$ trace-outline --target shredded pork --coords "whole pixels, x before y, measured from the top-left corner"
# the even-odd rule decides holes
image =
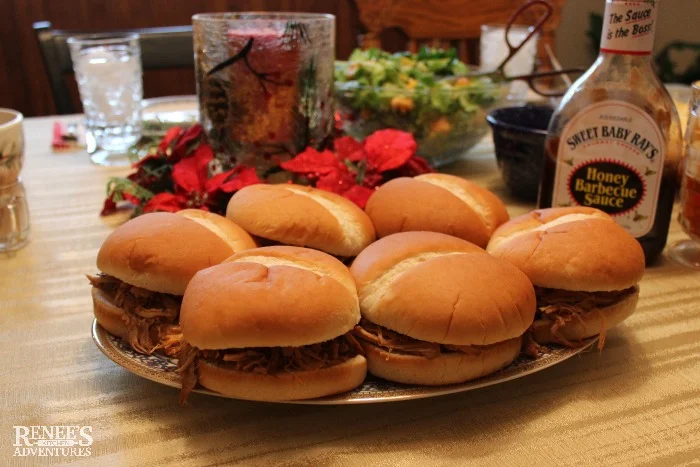
[[[180,403],[184,404],[197,383],[196,367],[199,359],[211,360],[232,370],[260,374],[275,374],[283,372],[290,372],[316,370],[331,367],[344,362],[358,355],[364,354],[362,347],[353,334],[349,332],[334,339],[321,343],[297,347],[264,347],[217,350],[201,350],[184,343],[178,354],[178,372],[181,376],[182,389],[180,395]]]
[[[530,329],[524,333],[523,338],[521,350],[528,357],[532,359],[536,359],[545,353],[546,348],[542,346],[535,341]]]
[[[125,311],[122,316],[127,328],[127,340],[133,349],[141,353],[150,354],[157,350],[161,350],[165,355],[176,356],[180,349],[182,340],[181,331],[177,323],[180,311],[181,297],[162,293],[154,292],[128,284],[112,276],[104,274],[86,276],[92,285],[100,290],[108,296],[114,305]]]
[[[569,347],[579,347],[583,342],[573,342],[562,335],[561,330],[567,323],[576,320],[583,324],[582,316],[587,313],[599,313],[602,321],[598,348],[602,349],[605,342],[606,328],[604,314],[600,311],[601,309],[620,302],[636,291],[634,287],[618,291],[584,292],[536,287],[538,318],[546,318],[552,321],[551,333],[557,342]]]
[[[459,352],[475,356],[480,355],[483,349],[489,346],[455,345],[434,343],[415,339],[380,326],[365,319],[364,319],[355,328],[353,332],[358,339],[380,347],[390,352],[425,357],[423,358],[432,359],[437,357],[444,353]]]

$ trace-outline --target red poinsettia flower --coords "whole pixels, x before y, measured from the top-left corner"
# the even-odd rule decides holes
[[[240,166],[229,171],[215,175],[205,183],[205,191],[211,196],[219,192],[228,193],[232,193],[250,185],[262,183],[257,174],[254,168],[250,167]]]
[[[345,193],[357,186],[357,181],[356,174],[352,173],[346,164],[335,154],[328,150],[320,152],[312,148],[308,148],[292,159],[281,163],[280,166],[285,170],[306,176],[317,188],[336,193],[345,196]],[[352,153],[351,146],[349,142],[342,148]],[[355,197],[359,200],[363,197]]]
[[[207,142],[201,124],[185,129],[177,127],[169,129],[154,153],[134,164],[135,171],[125,179],[116,179],[108,185],[109,194],[104,204],[101,214],[106,215],[120,208],[121,201],[142,208],[144,212],[163,211],[174,212],[187,208],[196,208],[222,213],[232,193],[246,186],[262,182],[253,168],[241,166],[229,171],[210,176],[210,166],[214,156],[212,148]],[[308,148],[289,161],[279,163],[282,169],[305,177],[311,185],[344,196],[363,208],[375,189],[391,178],[398,176],[412,176],[432,171],[425,160],[415,155],[416,143],[410,133],[389,129],[376,132],[360,142],[348,136],[338,137],[334,143],[334,151]]]
[[[341,160],[348,160],[353,162],[357,162],[366,158],[366,154],[362,143],[349,136],[344,136],[336,139],[334,142],[334,146],[337,156]]]
[[[197,144],[197,148],[207,145],[198,144],[203,135],[203,129],[201,125],[193,125],[180,134],[171,144],[173,144],[172,149],[172,153],[169,155],[169,159],[174,163],[188,156],[188,152]]]
[[[367,155],[367,162],[368,168],[380,172],[396,169],[406,164],[411,157],[415,155],[417,147],[416,141],[410,133],[393,129],[383,129],[375,132],[364,140],[364,149]]]
[[[343,169],[344,165],[335,154],[328,150],[320,152],[313,148],[309,147],[300,153],[292,159],[280,163],[280,167],[285,170],[295,173],[313,176],[320,176],[335,172]]]
[[[108,196],[104,201],[103,207],[100,213],[100,216],[105,216],[113,213],[117,211],[117,203],[114,201],[112,196]]]
[[[361,208],[364,209],[370,197],[374,192],[375,190],[371,188],[364,186],[359,185],[355,185],[343,193],[344,197],[352,201],[356,204]]]
[[[241,166],[209,178],[209,164],[214,159],[212,147],[208,145],[200,145],[192,154],[173,165],[172,176],[175,187],[175,193],[160,193],[149,200],[144,207],[144,212],[161,211],[175,212],[182,209],[193,208],[208,210],[219,207],[214,202],[215,197],[220,193],[231,193],[249,185],[261,182],[253,168]]]
[[[165,135],[161,141],[158,146],[158,151],[165,153],[170,146],[173,141],[180,136],[183,130],[178,125],[167,130]]]
[[[145,213],[162,211],[165,212],[176,212],[187,208],[187,197],[183,195],[170,193],[164,192],[166,193],[159,193],[155,195],[144,205],[143,212]],[[200,206],[200,209],[209,210],[204,206]]]
[[[209,171],[209,164],[214,158],[212,147],[208,145],[200,145],[191,156],[182,159],[173,166],[172,176],[176,192],[185,193],[191,197],[204,194]]]
[[[402,169],[402,175],[413,176],[419,175],[421,174],[434,172],[434,171],[427,162],[426,160],[419,156],[415,155],[410,158]]]
[[[400,169],[408,174],[413,173],[424,173],[430,170],[425,161],[415,155],[417,145],[412,135],[402,131],[390,129],[375,132],[362,143],[348,136],[337,138],[334,143],[335,153],[327,150],[320,152],[310,147],[292,159],[280,164],[281,168],[290,172],[303,175],[317,188],[340,194],[364,208],[368,199],[377,187],[386,181],[385,172]]]
[[[337,169],[324,174],[315,179],[315,187],[321,189],[339,194],[342,194],[349,189],[357,184],[356,178],[345,165],[337,167]]]

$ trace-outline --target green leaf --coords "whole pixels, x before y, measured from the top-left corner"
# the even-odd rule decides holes
[[[107,183],[107,197],[112,197],[115,202],[124,200],[123,193],[127,193],[138,198],[140,201],[146,201],[153,197],[154,193],[126,178],[118,177],[111,177]]]

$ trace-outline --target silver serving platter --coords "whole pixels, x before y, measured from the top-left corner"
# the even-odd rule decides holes
[[[574,349],[555,346],[548,347],[548,352],[535,360],[520,356],[509,366],[491,375],[464,383],[444,386],[417,386],[394,383],[377,378],[370,375],[361,386],[349,392],[315,399],[286,402],[295,404],[328,405],[359,404],[401,401],[440,396],[473,390],[505,382],[537,372],[562,362],[592,347],[597,340],[597,337],[586,341],[584,345]],[[144,355],[135,352],[121,339],[111,335],[94,321],[92,328],[92,337],[98,348],[111,360],[132,373],[155,382],[176,388],[180,387],[179,377],[176,373],[177,360],[160,354]],[[198,387],[194,392],[223,397],[227,396]]]

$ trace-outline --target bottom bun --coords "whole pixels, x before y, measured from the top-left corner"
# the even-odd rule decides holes
[[[635,311],[639,295],[638,287],[636,291],[617,303],[603,308],[595,309],[579,315],[581,319],[572,319],[554,332],[551,332],[556,321],[546,318],[536,319],[531,328],[533,339],[539,344],[554,343],[564,343],[563,338],[573,343],[599,334],[604,335],[605,331],[621,323]],[[601,337],[602,342],[605,337]]]
[[[98,288],[92,287],[92,294],[94,315],[98,324],[111,334],[126,340],[128,332],[124,318],[124,310],[114,305],[108,296]]]
[[[485,347],[479,355],[471,355],[459,352],[446,353],[432,359],[423,357],[390,352],[367,342],[361,342],[366,352],[369,373],[390,381],[408,384],[429,385],[443,385],[459,383],[481,377],[495,372],[511,363],[520,352],[522,336]]]
[[[259,401],[283,401],[309,399],[345,392],[357,387],[364,381],[367,371],[367,361],[363,356],[358,355],[340,364],[318,370],[287,372],[271,375],[237,371],[204,359],[199,360],[197,369],[199,384],[204,387],[230,397],[241,399]]]

